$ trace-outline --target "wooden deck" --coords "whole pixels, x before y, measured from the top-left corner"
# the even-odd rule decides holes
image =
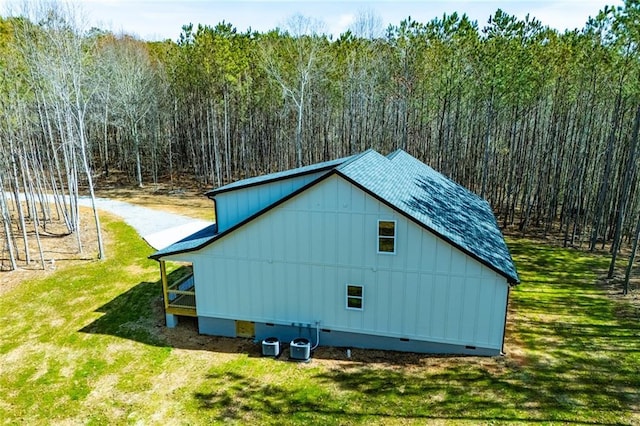
[[[165,307],[166,313],[177,315],[197,317],[195,292],[193,275],[190,274],[167,286],[165,295]]]

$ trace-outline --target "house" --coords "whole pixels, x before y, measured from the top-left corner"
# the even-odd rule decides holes
[[[284,342],[300,336],[323,345],[432,353],[496,355],[502,352],[510,286],[519,283],[517,272],[488,202],[401,150],[386,156],[370,150],[358,155],[240,181],[212,190],[206,194],[215,202],[216,223],[150,256],[160,262],[168,327],[175,326],[177,315],[197,316],[200,334],[263,339],[273,335]],[[193,274],[171,285],[167,284],[166,261],[190,263]]]

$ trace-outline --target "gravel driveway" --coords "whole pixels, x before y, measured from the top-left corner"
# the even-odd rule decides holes
[[[96,204],[98,209],[107,211],[120,217],[129,225],[133,227],[150,246],[158,250],[167,246],[213,223],[179,215],[115,200],[96,197]],[[81,196],[78,203],[82,206],[92,207],[90,196]],[[13,194],[5,192],[4,197],[12,198]],[[24,199],[24,194],[20,194],[20,200]]]
[[[211,224],[211,222],[209,222],[145,207],[135,205],[125,202],[103,198],[96,198],[96,204],[98,209],[107,211],[121,217],[127,224],[131,226],[155,249],[161,249]],[[91,207],[91,199],[87,196],[81,196],[79,199],[79,205]]]

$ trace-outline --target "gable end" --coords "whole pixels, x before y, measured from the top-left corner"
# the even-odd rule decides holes
[[[498,268],[480,257],[476,254],[467,249],[446,236],[429,227],[425,224],[411,215],[398,208],[392,203],[375,193],[339,171],[336,171],[336,174],[353,185],[393,210],[399,213],[422,228],[428,231],[436,236],[482,264],[507,279],[508,283],[512,285],[516,285],[520,282]]]
[[[148,257],[157,260],[165,256],[197,251],[232,233],[237,229],[259,217],[294,197],[337,173],[334,167],[334,169],[325,174],[320,177],[288,195],[282,198],[263,209],[248,217],[242,221],[224,231],[212,236],[212,238],[197,246],[187,249],[173,251],[166,253],[158,252]]]

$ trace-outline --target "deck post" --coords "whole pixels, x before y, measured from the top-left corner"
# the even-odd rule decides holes
[[[166,322],[166,326],[169,328],[175,328],[178,324],[178,318],[177,316],[172,314],[167,313],[165,314]]]
[[[168,291],[168,287],[165,261],[161,260],[159,261],[160,267],[161,279],[163,291],[163,295],[165,312],[167,311],[169,306]]]

